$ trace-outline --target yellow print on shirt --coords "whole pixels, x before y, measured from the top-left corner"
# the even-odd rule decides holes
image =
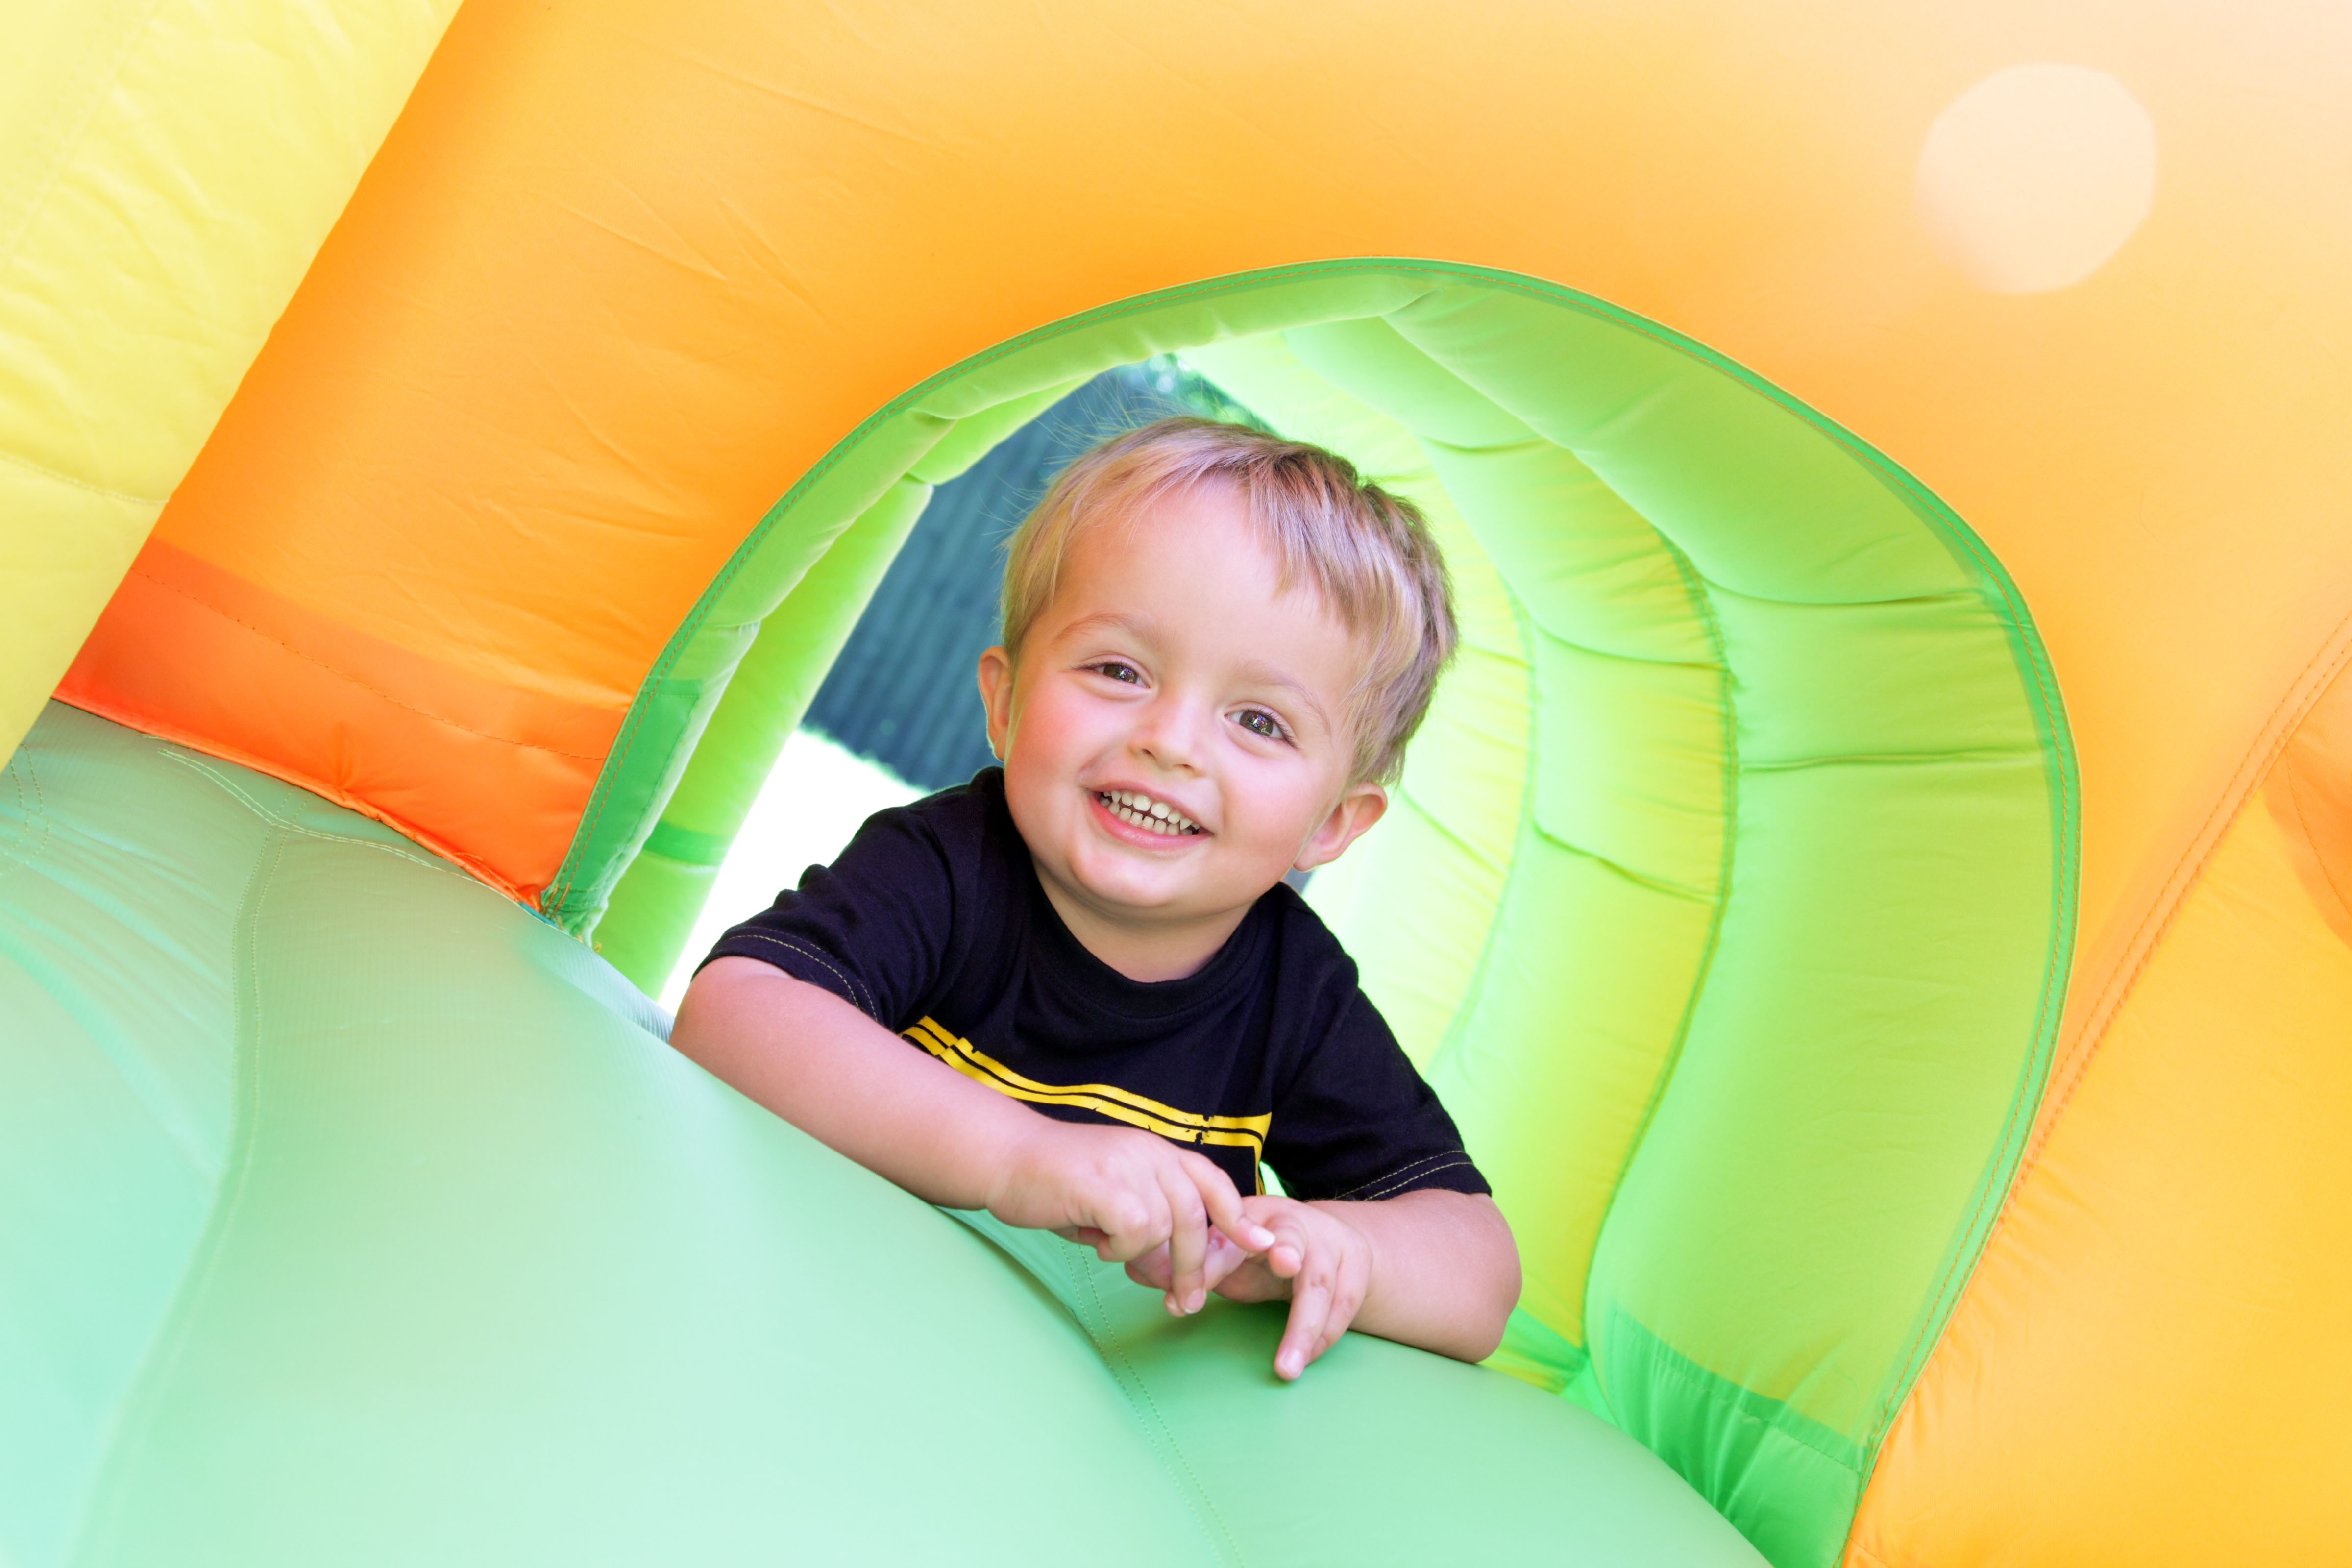
[[[1249,1148],[1254,1163],[1263,1158],[1264,1142],[1271,1126],[1271,1113],[1249,1117],[1207,1116],[1181,1110],[1116,1086],[1098,1084],[1056,1087],[1029,1079],[977,1049],[970,1041],[956,1035],[928,1016],[903,1032],[904,1036],[957,1070],[1008,1096],[1030,1102],[1081,1106],[1177,1142]]]

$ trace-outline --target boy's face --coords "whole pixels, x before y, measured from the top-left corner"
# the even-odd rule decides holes
[[[1223,940],[1250,905],[1293,867],[1309,869],[1334,858],[1379,817],[1387,801],[1379,784],[1349,781],[1356,739],[1346,704],[1360,658],[1354,640],[1305,584],[1276,595],[1277,567],[1232,492],[1214,485],[1171,497],[1130,519],[1084,531],[1066,552],[1054,601],[1028,629],[1016,668],[1001,647],[984,654],[980,670],[992,743],[1004,761],[1008,804],[1051,899],[1082,941],[1093,930]]]

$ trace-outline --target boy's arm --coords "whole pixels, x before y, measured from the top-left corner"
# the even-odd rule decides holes
[[[932,1204],[968,1209],[985,1207],[991,1181],[1036,1115],[911,1048],[846,1002],[755,959],[722,956],[699,971],[681,1002],[670,1044],[740,1092],[843,1153]]]
[[[1275,1245],[1276,1237],[1246,1216],[1238,1193],[1212,1162],[1139,1130],[1062,1123],[1039,1114],[917,1050],[839,997],[754,959],[724,956],[705,966],[690,985],[673,1028],[672,1045],[739,1090],[832,1147],[927,1201],[950,1207],[988,1209],[1011,1224],[1055,1230],[1093,1244],[1106,1259],[1131,1259],[1165,1244],[1178,1269],[1167,1288],[1172,1310],[1197,1311],[1207,1288],[1203,1268],[1211,1223],[1254,1250]]]
[[[1318,1202],[1294,1205],[1338,1220],[1364,1237],[1370,1253],[1367,1287],[1351,1321],[1326,1322],[1318,1336],[1327,1347],[1347,1326],[1466,1361],[1481,1361],[1496,1350],[1521,1287],[1519,1261],[1511,1231],[1491,1196],[1424,1188],[1387,1199],[1367,1202]],[[1315,1274],[1312,1246],[1300,1252],[1300,1268],[1288,1282],[1294,1312],[1284,1347],[1309,1342],[1300,1299],[1329,1285]],[[1285,1227],[1275,1216],[1260,1215],[1277,1235],[1271,1271],[1278,1275],[1288,1258],[1284,1243]]]

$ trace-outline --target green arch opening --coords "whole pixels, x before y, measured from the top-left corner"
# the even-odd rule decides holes
[[[1360,258],[1237,275],[1124,300],[1006,342],[914,387],[855,430],[768,512],[688,616],[640,693],[544,910],[646,984],[658,985],[769,766],[929,492],[1089,374],[1160,352],[1181,352],[1280,429],[1331,446],[1428,507],[1461,583],[1466,647],[1410,759],[1397,812],[1314,890],[1381,1004],[1461,1122],[1518,1231],[1528,1281],[1504,1363],[1603,1412],[1673,1462],[1780,1563],[1832,1561],[1883,1438],[1971,1267],[2031,1123],[2055,1031],[2073,931],[2076,792],[2063,710],[2030,616],[1997,560],[1946,506],[1867,444],[1722,356],[1646,320],[1540,279],[1455,264]]]

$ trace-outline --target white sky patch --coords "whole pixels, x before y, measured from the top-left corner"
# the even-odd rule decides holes
[[[831,863],[872,813],[918,798],[928,793],[810,731],[801,730],[790,736],[719,873],[709,897],[660,1001],[674,1013],[697,966],[722,931],[769,907],[778,890],[796,885],[804,867]]]

